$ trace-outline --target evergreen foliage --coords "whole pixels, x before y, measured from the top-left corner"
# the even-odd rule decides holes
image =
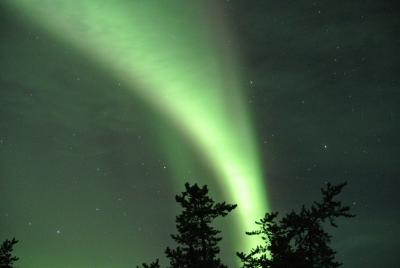
[[[176,226],[179,234],[171,236],[178,245],[175,249],[167,248],[166,253],[167,257],[170,261],[170,268],[222,268],[227,266],[223,265],[218,257],[220,250],[217,243],[222,239],[219,235],[220,231],[216,229],[212,226],[213,221],[219,217],[224,217],[236,207],[236,205],[221,203],[217,203],[209,197],[207,186],[200,187],[196,184],[192,185],[185,183],[185,191],[175,197],[176,201],[180,204],[183,210],[181,214],[176,217]]]
[[[14,245],[18,243],[18,239],[17,241],[14,237],[10,240],[6,239],[1,245],[0,250],[0,268],[11,268],[13,267],[13,263],[17,261],[19,259],[13,255],[12,253]]]
[[[256,222],[260,229],[245,233],[252,236],[261,236],[265,244],[256,247],[248,254],[241,252],[237,254],[243,264],[243,268],[336,268],[342,264],[335,260],[335,256],[336,252],[329,246],[331,239],[331,235],[323,229],[326,224],[337,228],[336,219],[340,217],[354,217],[349,212],[350,206],[343,206],[341,202],[333,200],[342,190],[346,183],[344,183],[334,186],[328,183],[325,189],[321,189],[322,195],[322,202],[315,202],[311,207],[307,208],[303,205],[300,212],[291,212],[278,220],[278,212],[266,213],[264,218]]]
[[[144,263],[142,264],[142,268],[160,268],[159,261],[159,259],[155,260],[157,261],[152,262],[149,264]],[[140,268],[138,265],[137,268]]]

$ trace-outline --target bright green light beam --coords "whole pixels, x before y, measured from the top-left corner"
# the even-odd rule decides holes
[[[18,12],[44,28],[54,36],[84,53],[117,79],[125,84],[161,112],[187,135],[214,169],[219,178],[222,186],[239,206],[240,224],[244,231],[253,229],[253,222],[267,211],[266,193],[255,143],[234,65],[234,59],[221,52],[221,48],[210,33],[210,25],[200,7],[192,1],[155,1],[133,0],[120,1],[100,0],[63,0],[7,0],[6,2]],[[241,249],[253,247],[255,242],[244,238],[239,243]]]

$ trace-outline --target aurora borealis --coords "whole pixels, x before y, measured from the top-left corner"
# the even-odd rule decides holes
[[[119,79],[156,109],[162,113],[188,136],[215,171],[220,182],[230,196],[240,204],[241,231],[252,229],[253,224],[246,218],[259,218],[266,210],[266,193],[252,133],[245,107],[241,95],[237,74],[233,65],[236,61],[229,58],[230,54],[211,41],[212,33],[206,30],[213,26],[207,24],[212,18],[203,14],[200,4],[177,1],[163,2],[125,1],[112,2],[95,0],[75,2],[37,1],[11,1],[14,5],[57,37],[71,45],[105,68],[107,72]],[[185,180],[179,179],[177,185],[182,185]],[[171,161],[179,169],[179,162]]]
[[[131,267],[163,255],[163,248],[171,244],[170,233],[174,232],[174,217],[177,209],[173,199],[174,194],[182,190],[185,181],[207,183],[215,199],[238,203],[238,210],[221,222],[224,239],[221,257],[234,268],[236,264],[234,252],[255,245],[242,234],[269,208],[285,211],[312,200],[325,181],[350,181],[344,199],[354,205],[357,220],[341,228],[334,243],[346,267],[377,267],[372,258],[385,258],[391,268],[392,237],[398,234],[399,215],[393,212],[399,197],[392,192],[398,185],[399,165],[396,157],[399,89],[398,66],[398,12],[389,0],[386,7],[376,1],[333,4],[327,1],[289,3],[261,1],[148,1],[140,0],[98,1],[7,0],[0,3],[0,147],[0,195],[0,238],[14,236],[22,241],[17,248],[20,267]],[[363,257],[363,251],[376,252],[369,257]]]

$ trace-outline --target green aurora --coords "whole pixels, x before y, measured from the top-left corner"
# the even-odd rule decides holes
[[[254,220],[263,215],[268,209],[258,154],[255,144],[255,138],[242,92],[240,75],[237,69],[238,64],[234,49],[228,50],[216,41],[221,34],[228,34],[217,17],[209,14],[204,6],[198,3],[183,1],[120,1],[92,0],[70,1],[38,0],[11,0],[6,3],[15,13],[40,27],[65,44],[74,47],[111,76],[125,84],[137,96],[141,98],[176,127],[191,142],[217,175],[222,189],[226,189],[228,196],[238,203],[240,232],[252,229]],[[251,248],[255,241],[236,241],[242,249]],[[170,160],[178,174],[183,164],[178,158]],[[179,190],[185,178],[177,178],[176,185]]]

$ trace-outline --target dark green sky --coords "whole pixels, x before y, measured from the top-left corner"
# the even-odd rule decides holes
[[[166,119],[133,95],[120,83],[78,51],[16,16],[0,3],[0,239],[16,235],[21,241],[16,252],[21,258],[20,267],[129,267],[162,254],[165,247],[172,244],[169,235],[174,229],[174,217],[177,210],[173,197],[177,191],[175,174],[171,170],[171,148],[165,148],[162,140],[175,139],[180,149],[172,154],[180,154],[187,167],[188,180],[208,183],[217,200],[224,197],[212,174],[196,151]],[[395,1],[238,1],[222,1],[224,16],[235,37],[236,48],[243,63],[239,69],[244,75],[243,84],[255,126],[271,205],[274,210],[286,211],[318,198],[318,191],[325,181],[349,183],[342,196],[358,216],[342,224],[335,233],[334,244],[345,267],[396,267],[396,247],[400,236],[399,189],[400,162],[398,155],[399,148],[400,54],[400,11]],[[229,252],[229,229],[225,228],[225,253],[228,264],[233,262]]]
[[[253,82],[250,101],[253,105],[260,136],[266,142],[261,146],[264,156],[271,201],[275,209],[285,210],[316,198],[318,193],[316,189],[326,180],[335,182],[346,180],[350,183],[342,197],[348,202],[355,202],[353,208],[357,215],[356,219],[345,224],[338,232],[335,244],[346,267],[395,267],[396,249],[400,232],[400,214],[398,208],[400,200],[398,196],[400,163],[398,154],[400,146],[398,138],[400,123],[399,117],[400,85],[399,73],[400,23],[400,9],[394,1],[233,1],[229,11],[241,41],[241,50],[248,65],[244,67]]]

